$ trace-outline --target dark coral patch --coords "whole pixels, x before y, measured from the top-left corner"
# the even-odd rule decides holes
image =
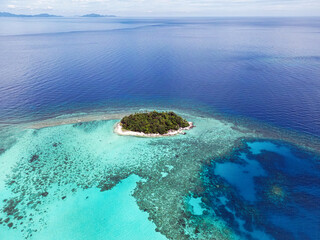
[[[52,144],[53,147],[57,147],[62,144],[61,143],[61,142],[56,143],[58,142],[56,142]]]
[[[0,148],[0,154],[4,153],[5,151],[5,149],[4,148]]]
[[[44,198],[45,197],[50,193],[47,192],[45,192],[41,194]]]
[[[16,213],[17,212],[18,212],[17,208],[15,207],[22,201],[18,199],[10,199],[6,204],[3,210],[3,212],[6,212],[8,216],[9,215],[12,215]]]
[[[90,132],[96,129],[101,125],[102,125],[104,121],[93,121],[89,122],[82,122],[73,124],[73,127],[76,128],[83,130],[85,132]]]
[[[39,159],[39,155],[36,154],[35,153],[29,161],[31,163],[32,163],[38,160]]]

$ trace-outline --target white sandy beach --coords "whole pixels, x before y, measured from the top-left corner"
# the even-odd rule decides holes
[[[184,130],[189,130],[194,127],[195,127],[192,122],[189,122],[189,126],[184,128],[179,128],[179,129],[174,131],[172,130],[165,134],[148,134],[141,132],[136,132],[123,129],[120,122],[116,124],[114,128],[114,132],[119,135],[128,136],[147,137],[158,137],[173,136],[179,134],[185,134]]]

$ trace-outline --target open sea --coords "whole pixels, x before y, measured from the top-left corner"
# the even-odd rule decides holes
[[[0,240],[35,239],[39,240],[60,239],[112,240],[187,239],[279,239],[316,240],[320,238],[320,18],[234,18],[0,18]],[[122,114],[145,110],[167,110],[172,108],[197,126],[185,135],[156,139],[119,136],[113,132],[113,127]],[[45,121],[51,121],[50,127],[40,128]],[[79,119],[62,126],[69,119]]]

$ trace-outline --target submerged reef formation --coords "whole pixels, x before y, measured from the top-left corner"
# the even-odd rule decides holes
[[[36,238],[38,232],[47,227],[46,223],[49,217],[47,211],[55,203],[74,195],[77,191],[97,187],[102,191],[110,190],[122,180],[133,174],[139,176],[142,180],[138,182],[133,194],[140,209],[149,214],[149,220],[155,223],[157,231],[169,239],[239,239],[243,233],[234,227],[231,215],[226,212],[225,207],[213,209],[219,214],[212,214],[212,210],[218,199],[223,200],[218,193],[225,190],[227,195],[228,199],[237,199],[236,190],[230,190],[232,185],[218,176],[208,180],[214,189],[209,189],[205,179],[207,166],[229,154],[245,145],[245,139],[264,138],[261,132],[227,121],[211,118],[188,115],[188,118],[198,126],[185,135],[178,135],[168,138],[137,138],[123,137],[113,133],[113,127],[118,120],[95,121],[38,129],[28,129],[11,148],[0,154],[0,164],[4,163],[7,169],[0,178],[0,224],[0,228],[10,228],[10,231],[19,231],[25,239],[31,239]],[[230,207],[250,215],[255,224],[261,223],[259,212],[249,204],[244,204],[240,201],[235,201]],[[268,177],[268,190],[260,194],[270,194],[285,199],[288,193],[287,189],[277,182],[272,182]],[[190,195],[196,198],[201,196],[201,203],[204,210],[199,215],[191,212],[186,199],[190,199]],[[249,231],[252,226],[249,221],[245,226]],[[211,194],[218,194],[215,198],[211,199]],[[281,191],[274,187],[281,186]],[[250,216],[240,213],[244,216]]]
[[[123,117],[120,122],[123,129],[136,132],[141,132],[147,134],[160,134],[162,135],[167,133],[170,131],[176,131],[182,128],[186,128],[190,126],[189,122],[184,119],[173,112],[162,112],[152,111],[154,112],[138,113],[132,114],[128,116]]]
[[[320,208],[317,204],[320,200],[319,192],[320,188],[320,171],[319,156],[280,141],[262,141],[257,139],[248,142],[243,146],[233,151],[226,156],[214,160],[204,168],[201,177],[203,179],[204,189],[201,193],[196,193],[201,197],[203,206],[208,212],[212,220],[218,217],[222,219],[241,237],[247,239],[316,239],[319,232],[319,222]]]

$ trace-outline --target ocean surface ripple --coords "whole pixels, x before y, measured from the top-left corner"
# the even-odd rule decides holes
[[[59,19],[27,20],[2,18],[0,25],[0,116],[0,123],[17,122],[51,117],[56,114],[81,111],[88,109],[107,107],[123,108],[130,106],[185,106],[187,100],[189,105],[203,105],[213,111],[250,118],[306,133],[320,136],[320,18],[222,18],[130,19],[81,19],[73,18]]]

